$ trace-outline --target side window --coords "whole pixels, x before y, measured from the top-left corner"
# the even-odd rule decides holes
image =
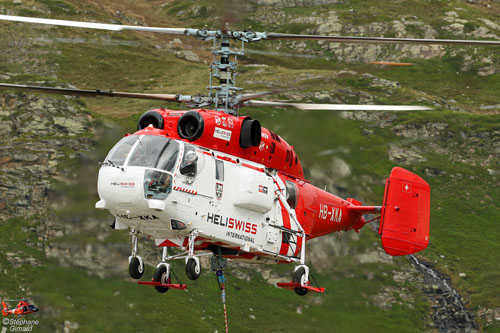
[[[216,180],[223,181],[224,181],[224,165],[223,161],[217,159],[215,160],[216,166]]]
[[[290,207],[290,208],[295,209],[298,201],[298,190],[296,186],[293,182],[287,180],[285,183],[286,185],[286,196],[287,202]]]
[[[196,175],[197,171],[197,161],[198,159],[194,146],[186,144],[185,147],[183,156],[180,167],[180,173],[186,176],[193,177]]]

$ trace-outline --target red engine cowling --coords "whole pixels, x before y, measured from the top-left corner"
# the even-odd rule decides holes
[[[192,142],[200,146],[208,148],[262,164],[270,168],[277,169],[296,178],[303,179],[303,170],[297,155],[292,147],[278,135],[267,129],[261,127],[259,121],[246,116],[238,117],[232,116],[219,111],[205,110],[201,109],[186,111],[178,111],[162,109],[154,109],[142,115],[138,123],[138,134],[147,127],[151,125],[156,128],[162,129],[168,137]]]

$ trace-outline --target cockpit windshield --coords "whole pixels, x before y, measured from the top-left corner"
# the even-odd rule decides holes
[[[138,138],[138,136],[131,135],[123,138],[115,145],[108,155],[104,163],[113,166],[123,166],[124,163],[130,151],[134,145]]]
[[[140,138],[139,141],[131,155],[128,166],[138,166],[154,168],[165,170],[171,172],[173,172],[174,167],[177,160],[179,149],[179,144],[175,141],[159,136],[146,135]]]
[[[161,169],[169,172],[173,172],[177,160],[179,149],[179,144],[175,141],[161,136],[145,135],[130,135],[119,141],[111,151],[104,163],[113,166],[123,166],[129,156],[129,160],[126,166],[137,166]]]

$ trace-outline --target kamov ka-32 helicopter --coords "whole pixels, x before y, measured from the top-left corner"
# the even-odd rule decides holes
[[[156,267],[152,282],[139,282],[154,286],[158,292],[165,292],[170,288],[185,289],[187,285],[171,282],[171,260],[185,260],[187,277],[195,281],[201,274],[200,256],[211,255],[211,268],[220,277],[228,259],[257,263],[296,263],[292,282],[277,284],[304,296],[308,291],[324,292],[323,288],[311,286],[306,258],[306,241],[333,232],[352,230],[359,231],[366,223],[364,214],[380,214],[380,233],[383,247],[388,254],[396,256],[415,253],[426,248],[429,241],[430,187],[421,177],[399,167],[394,168],[386,182],[384,197],[381,206],[367,206],[352,198],[343,199],[314,186],[305,179],[300,161],[292,146],[277,134],[260,126],[259,121],[238,114],[241,107],[293,107],[303,110],[415,111],[429,109],[422,106],[313,104],[255,100],[267,94],[241,94],[242,89],[235,86],[236,57],[244,55],[244,44],[266,40],[326,40],[339,43],[403,43],[481,45],[500,45],[500,41],[472,40],[450,40],[309,35],[217,29],[163,28],[95,23],[1,15],[1,20],[115,31],[131,30],[190,36],[205,41],[213,41],[209,95],[148,94],[93,90],[84,90],[9,84],[0,84],[0,88],[88,97],[105,96],[182,102],[192,107],[185,111],[161,109],[150,110],[141,116],[135,133],[127,135],[114,146],[102,164],[98,180],[99,199],[95,208],[108,210],[114,217],[113,229],[130,229],[132,249],[129,259],[129,271],[132,278],[139,279],[144,275],[144,263],[137,251],[138,234],[145,234],[155,239],[156,245],[163,248],[162,260]],[[230,48],[230,40],[242,42],[239,50]],[[168,247],[182,248],[182,252],[168,255]]]

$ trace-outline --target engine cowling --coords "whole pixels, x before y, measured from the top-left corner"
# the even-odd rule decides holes
[[[143,114],[139,119],[137,126],[137,130],[141,130],[151,125],[155,128],[162,129],[164,129],[164,119],[160,113],[156,111],[152,110]]]
[[[196,140],[202,136],[204,129],[204,120],[200,113],[196,111],[188,111],[182,115],[179,119],[177,126],[178,133],[180,137],[187,140],[192,141]]]
[[[242,148],[256,147],[260,145],[261,139],[261,126],[259,120],[254,120],[247,116],[242,122],[241,126],[239,143]]]

